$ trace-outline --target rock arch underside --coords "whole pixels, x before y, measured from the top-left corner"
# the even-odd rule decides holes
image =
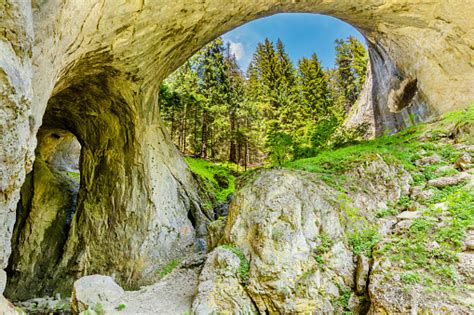
[[[367,38],[371,71],[363,94],[351,121],[372,120],[376,133],[394,132],[417,121],[422,121],[466,106],[474,100],[472,81],[474,77],[474,2],[469,0],[421,1],[401,0],[318,0],[310,1],[240,0],[224,2],[220,0],[187,1],[135,0],[100,1],[92,0],[1,0],[0,5],[0,165],[0,292],[4,291],[8,262],[14,245],[15,264],[8,274],[19,286],[9,294],[21,299],[36,293],[51,293],[51,281],[60,279],[65,288],[70,288],[74,279],[92,273],[113,274],[123,286],[132,288],[152,282],[154,269],[195,251],[200,247],[213,214],[202,207],[196,184],[184,161],[169,139],[160,119],[157,96],[160,82],[210,40],[246,22],[281,12],[307,12],[334,16],[355,26]],[[48,189],[54,190],[56,185],[78,189],[77,197],[64,197],[63,203],[44,205],[40,190],[34,188],[39,172],[49,179]],[[55,171],[44,164],[50,158],[66,168],[80,165],[80,187],[62,182]],[[53,268],[41,266],[39,252],[22,251],[21,246],[47,248],[56,259]],[[63,146],[75,147],[76,156],[61,156]],[[32,225],[27,231],[14,231],[15,220],[22,220],[22,225]],[[32,212],[27,219],[20,213],[24,202],[29,203]],[[54,222],[60,219],[69,221],[67,230],[58,229]],[[48,242],[49,233],[61,234],[59,243]],[[30,198],[19,203],[22,186]],[[34,230],[34,223],[44,222],[45,230]],[[34,285],[36,292],[28,291]]]

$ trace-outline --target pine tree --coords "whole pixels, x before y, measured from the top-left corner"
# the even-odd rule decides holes
[[[258,45],[245,75],[240,69],[235,57],[231,54],[229,44],[225,48],[223,40],[219,38],[207,45],[166,80],[160,88],[160,105],[161,115],[170,132],[173,141],[183,153],[203,157],[229,161],[243,165],[261,163],[268,157],[274,164],[281,164],[289,159],[311,156],[327,146],[329,137],[342,122],[361,91],[367,70],[367,53],[364,46],[354,38],[336,41],[336,68],[323,70],[316,54],[300,60],[296,72],[281,40],[277,41],[276,46],[268,39]]]
[[[338,81],[345,99],[345,110],[348,114],[352,106],[356,101],[362,89],[364,83],[367,70],[367,66],[368,54],[363,44],[354,37],[350,37],[346,40],[340,39],[336,40],[336,64],[338,76]]]
[[[200,156],[205,159],[208,155],[208,145],[213,142],[212,139],[212,130],[210,127],[216,119],[212,116],[220,111],[219,106],[225,102],[226,95],[224,91],[228,88],[229,83],[226,74],[226,65],[224,61],[224,51],[225,51],[222,38],[217,38],[205,47],[200,68],[201,89],[206,101],[203,110],[201,132],[201,141]],[[211,144],[210,146],[211,156],[215,156],[215,151]]]
[[[226,103],[228,108],[229,124],[230,128],[229,133],[230,133],[229,160],[234,163],[238,163],[239,159],[238,154],[240,150],[238,148],[239,141],[238,130],[238,116],[239,108],[243,100],[244,87],[243,80],[244,82],[244,77],[237,63],[235,56],[230,51],[230,47],[228,44],[227,49],[227,54],[225,60],[227,73],[226,74],[229,83],[227,91],[225,91],[227,95]]]
[[[329,112],[330,102],[331,99],[328,84],[328,79],[326,74],[322,68],[316,54],[313,53],[311,58],[302,58],[299,62],[299,69],[300,89],[302,96],[302,101],[303,105],[309,113],[310,118],[313,122],[317,122],[319,118],[326,116]]]

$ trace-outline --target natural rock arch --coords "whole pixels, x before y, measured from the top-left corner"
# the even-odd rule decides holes
[[[62,264],[76,276],[91,272],[120,272],[119,278],[125,283],[138,284],[158,265],[163,264],[178,252],[183,253],[192,249],[196,234],[204,234],[205,221],[211,216],[200,207],[191,176],[179,155],[162,129],[157,106],[156,92],[162,79],[175,69],[207,42],[242,23],[279,12],[308,12],[326,14],[339,18],[357,27],[368,40],[372,72],[372,92],[367,94],[359,112],[374,111],[377,132],[398,130],[414,117],[419,119],[465,106],[474,99],[471,79],[474,73],[473,47],[474,43],[473,21],[468,13],[474,11],[474,3],[463,1],[362,1],[340,0],[314,1],[238,0],[224,5],[220,0],[186,1],[63,1],[55,0],[37,1],[6,0],[0,6],[5,15],[0,22],[4,31],[0,38],[0,86],[1,164],[0,235],[1,239],[0,266],[5,268],[10,254],[10,241],[20,189],[26,173],[31,170],[37,131],[41,125],[67,129],[77,136],[83,146],[82,161],[83,170],[78,212],[73,224]],[[401,113],[391,113],[390,108]]]

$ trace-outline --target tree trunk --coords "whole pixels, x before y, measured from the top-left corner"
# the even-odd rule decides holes
[[[230,142],[229,157],[229,161],[237,164],[238,163],[237,156],[235,133],[236,126],[236,117],[235,112],[233,109],[230,114]]]
[[[187,128],[187,104],[185,104],[184,110],[184,114],[183,131],[183,148],[182,150],[183,154],[186,154],[186,146]]]
[[[202,123],[201,136],[201,140],[200,157],[203,158],[207,158],[207,119],[208,114],[207,110],[204,109],[203,112]]]

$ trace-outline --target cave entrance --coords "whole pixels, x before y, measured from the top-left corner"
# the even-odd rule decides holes
[[[41,128],[38,133],[37,140],[36,156],[32,172],[28,174],[21,191],[21,198],[17,208],[17,217],[12,239],[12,252],[7,270],[8,280],[5,295],[14,300],[23,300],[31,297],[46,294],[52,295],[53,291],[47,290],[52,287],[52,282],[59,283],[55,279],[56,264],[60,261],[75,211],[80,183],[80,171],[79,164],[81,145],[73,134],[65,130],[53,128]]]
[[[208,40],[247,21],[278,12],[302,11],[307,12],[323,12],[344,18],[355,25],[365,27],[364,34],[370,36],[368,45],[370,52],[371,70],[370,100],[365,103],[378,119],[375,127],[378,132],[392,131],[405,126],[405,118],[411,113],[416,117],[423,117],[418,111],[409,112],[406,108],[427,108],[416,92],[418,79],[411,73],[399,71],[384,47],[391,47],[396,50],[414,46],[410,37],[402,36],[393,38],[406,41],[399,48],[377,39],[371,10],[370,17],[345,5],[337,6],[333,3],[309,5],[300,2],[272,7],[270,2],[265,6],[255,3],[221,9],[221,2],[205,24],[200,20],[175,28],[177,19],[191,21],[190,14],[208,9],[196,3],[192,10],[183,9],[160,26],[164,32],[152,27],[143,31],[130,30],[130,24],[101,25],[111,21],[113,14],[96,22],[101,31],[86,34],[92,39],[78,43],[79,51],[66,56],[54,51],[61,44],[53,45],[38,36],[38,50],[53,61],[43,63],[41,56],[37,56],[34,87],[37,104],[35,117],[47,123],[38,135],[38,149],[41,149],[41,133],[49,134],[47,138],[63,138],[62,132],[74,134],[81,143],[81,156],[80,189],[75,207],[72,195],[69,200],[70,210],[76,209],[70,228],[67,214],[63,217],[70,235],[62,248],[60,263],[50,256],[44,264],[38,264],[42,251],[29,247],[35,255],[23,254],[17,245],[22,232],[16,232],[13,237],[14,251],[9,269],[9,284],[5,295],[15,300],[34,296],[35,292],[50,292],[63,285],[64,292],[69,292],[75,278],[91,273],[114,274],[122,285],[135,287],[152,282],[156,277],[156,270],[195,251],[195,246],[206,231],[205,223],[213,216],[202,209],[195,188],[195,183],[180,155],[173,147],[168,133],[163,130],[158,108],[157,91],[161,80]],[[23,258],[28,260],[23,271],[25,289],[30,282],[38,286],[16,292],[12,285],[20,266],[15,263]],[[137,17],[146,23],[137,23],[137,29],[150,24],[141,13],[145,12],[156,19],[151,12],[162,12],[149,7],[154,2],[146,2],[147,10],[139,10]],[[401,114],[391,114],[386,107],[388,95],[391,90],[398,90],[393,95],[398,101],[393,105]],[[117,31],[117,36],[95,38],[96,34],[102,35],[103,28]],[[25,184],[21,205],[31,193],[30,178]],[[43,159],[38,157],[32,177],[40,172]],[[20,208],[17,224],[19,230],[26,224]],[[63,40],[72,40],[63,47],[78,48],[69,35]],[[45,1],[35,12],[51,9]],[[137,12],[126,4],[123,12],[133,14]],[[41,265],[48,269],[37,273],[34,268]],[[40,243],[50,236],[42,232],[45,238],[35,239]],[[41,184],[32,189],[51,188]],[[107,7],[105,12],[118,12]],[[52,274],[51,266],[59,266]],[[32,226],[41,226],[32,219]],[[63,43],[59,37],[56,42]]]

